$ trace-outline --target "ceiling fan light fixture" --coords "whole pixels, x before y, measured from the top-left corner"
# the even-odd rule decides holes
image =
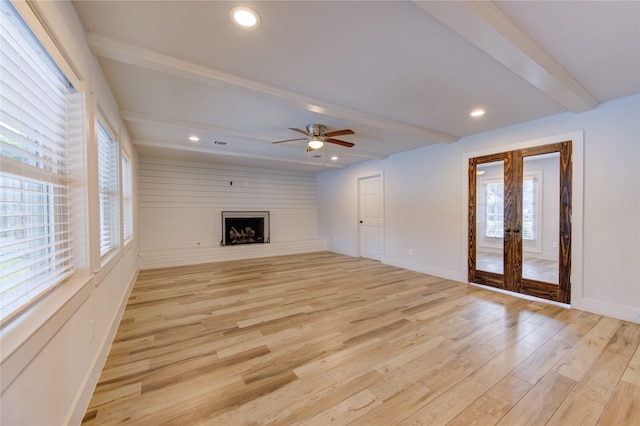
[[[230,15],[233,21],[239,25],[248,28],[253,28],[259,25],[260,21],[259,15],[253,10],[249,8],[245,7],[235,7],[230,11]]]
[[[308,142],[308,147],[313,150],[319,149],[323,147],[324,145],[324,141],[321,139],[317,137],[312,137]]]

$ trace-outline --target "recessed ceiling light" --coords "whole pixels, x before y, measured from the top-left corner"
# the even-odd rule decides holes
[[[201,139],[197,136],[193,135],[189,137],[189,140],[193,142],[197,142]]]
[[[338,159],[338,157],[334,155],[334,156],[331,157],[332,162],[333,161],[337,161]]]
[[[238,24],[244,27],[251,28],[255,27],[259,25],[260,21],[259,15],[253,10],[249,8],[245,7],[236,7],[231,10],[230,15],[233,21]]]
[[[486,111],[479,109],[471,112],[470,115],[472,117],[479,117],[484,115]]]

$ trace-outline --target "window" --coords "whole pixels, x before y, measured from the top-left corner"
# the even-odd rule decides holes
[[[119,231],[118,220],[118,180],[117,167],[118,149],[117,144],[101,122],[98,120],[98,169],[99,201],[100,227],[100,257],[104,256],[112,250],[117,247]]]
[[[133,209],[132,186],[132,173],[131,164],[128,158],[123,154],[121,158],[122,168],[122,187],[123,209],[123,235],[124,241],[130,240],[133,236]]]
[[[78,105],[76,91],[10,3],[1,1],[0,9],[0,145],[0,318],[5,319],[18,313],[73,273],[71,242],[69,227],[69,189],[67,163],[70,133],[79,127],[78,114],[73,112]]]
[[[486,207],[486,221],[485,232],[487,237],[491,237],[502,238],[503,234],[504,193],[504,184],[501,180],[500,182],[488,182],[485,187]]]
[[[523,233],[522,238],[525,240],[532,240],[536,239],[537,231],[537,178],[531,177],[523,179],[523,190],[522,231]]]
[[[485,182],[485,189],[486,216],[485,225],[485,237],[503,238],[504,220],[503,216],[504,210],[504,184],[501,180],[494,182]],[[537,172],[535,176],[525,176],[523,182],[522,236],[523,240],[537,240],[538,216],[538,195],[537,190],[539,178]]]

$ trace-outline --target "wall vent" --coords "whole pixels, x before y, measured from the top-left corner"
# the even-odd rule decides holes
[[[215,140],[214,143],[215,145],[222,146],[230,146],[232,143],[224,141]]]

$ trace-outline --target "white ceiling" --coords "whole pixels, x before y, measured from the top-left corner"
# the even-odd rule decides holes
[[[452,143],[464,136],[567,111],[578,113],[596,108],[599,103],[640,92],[640,1],[591,1],[437,2],[381,1],[73,1],[88,36],[88,40],[108,80],[133,141],[141,155],[316,172],[438,143]],[[304,140],[272,145],[273,141],[304,136],[287,128],[303,128],[312,123],[325,124],[328,131],[351,128],[356,134],[336,137],[356,144],[352,149],[326,143],[324,159],[307,154]],[[240,28],[229,19],[229,10],[236,6],[249,6],[259,13],[262,23],[255,29]],[[470,118],[469,113],[477,107],[488,111],[483,118]],[[201,138],[196,144],[187,139],[193,133]],[[224,147],[213,142],[228,142]]]

